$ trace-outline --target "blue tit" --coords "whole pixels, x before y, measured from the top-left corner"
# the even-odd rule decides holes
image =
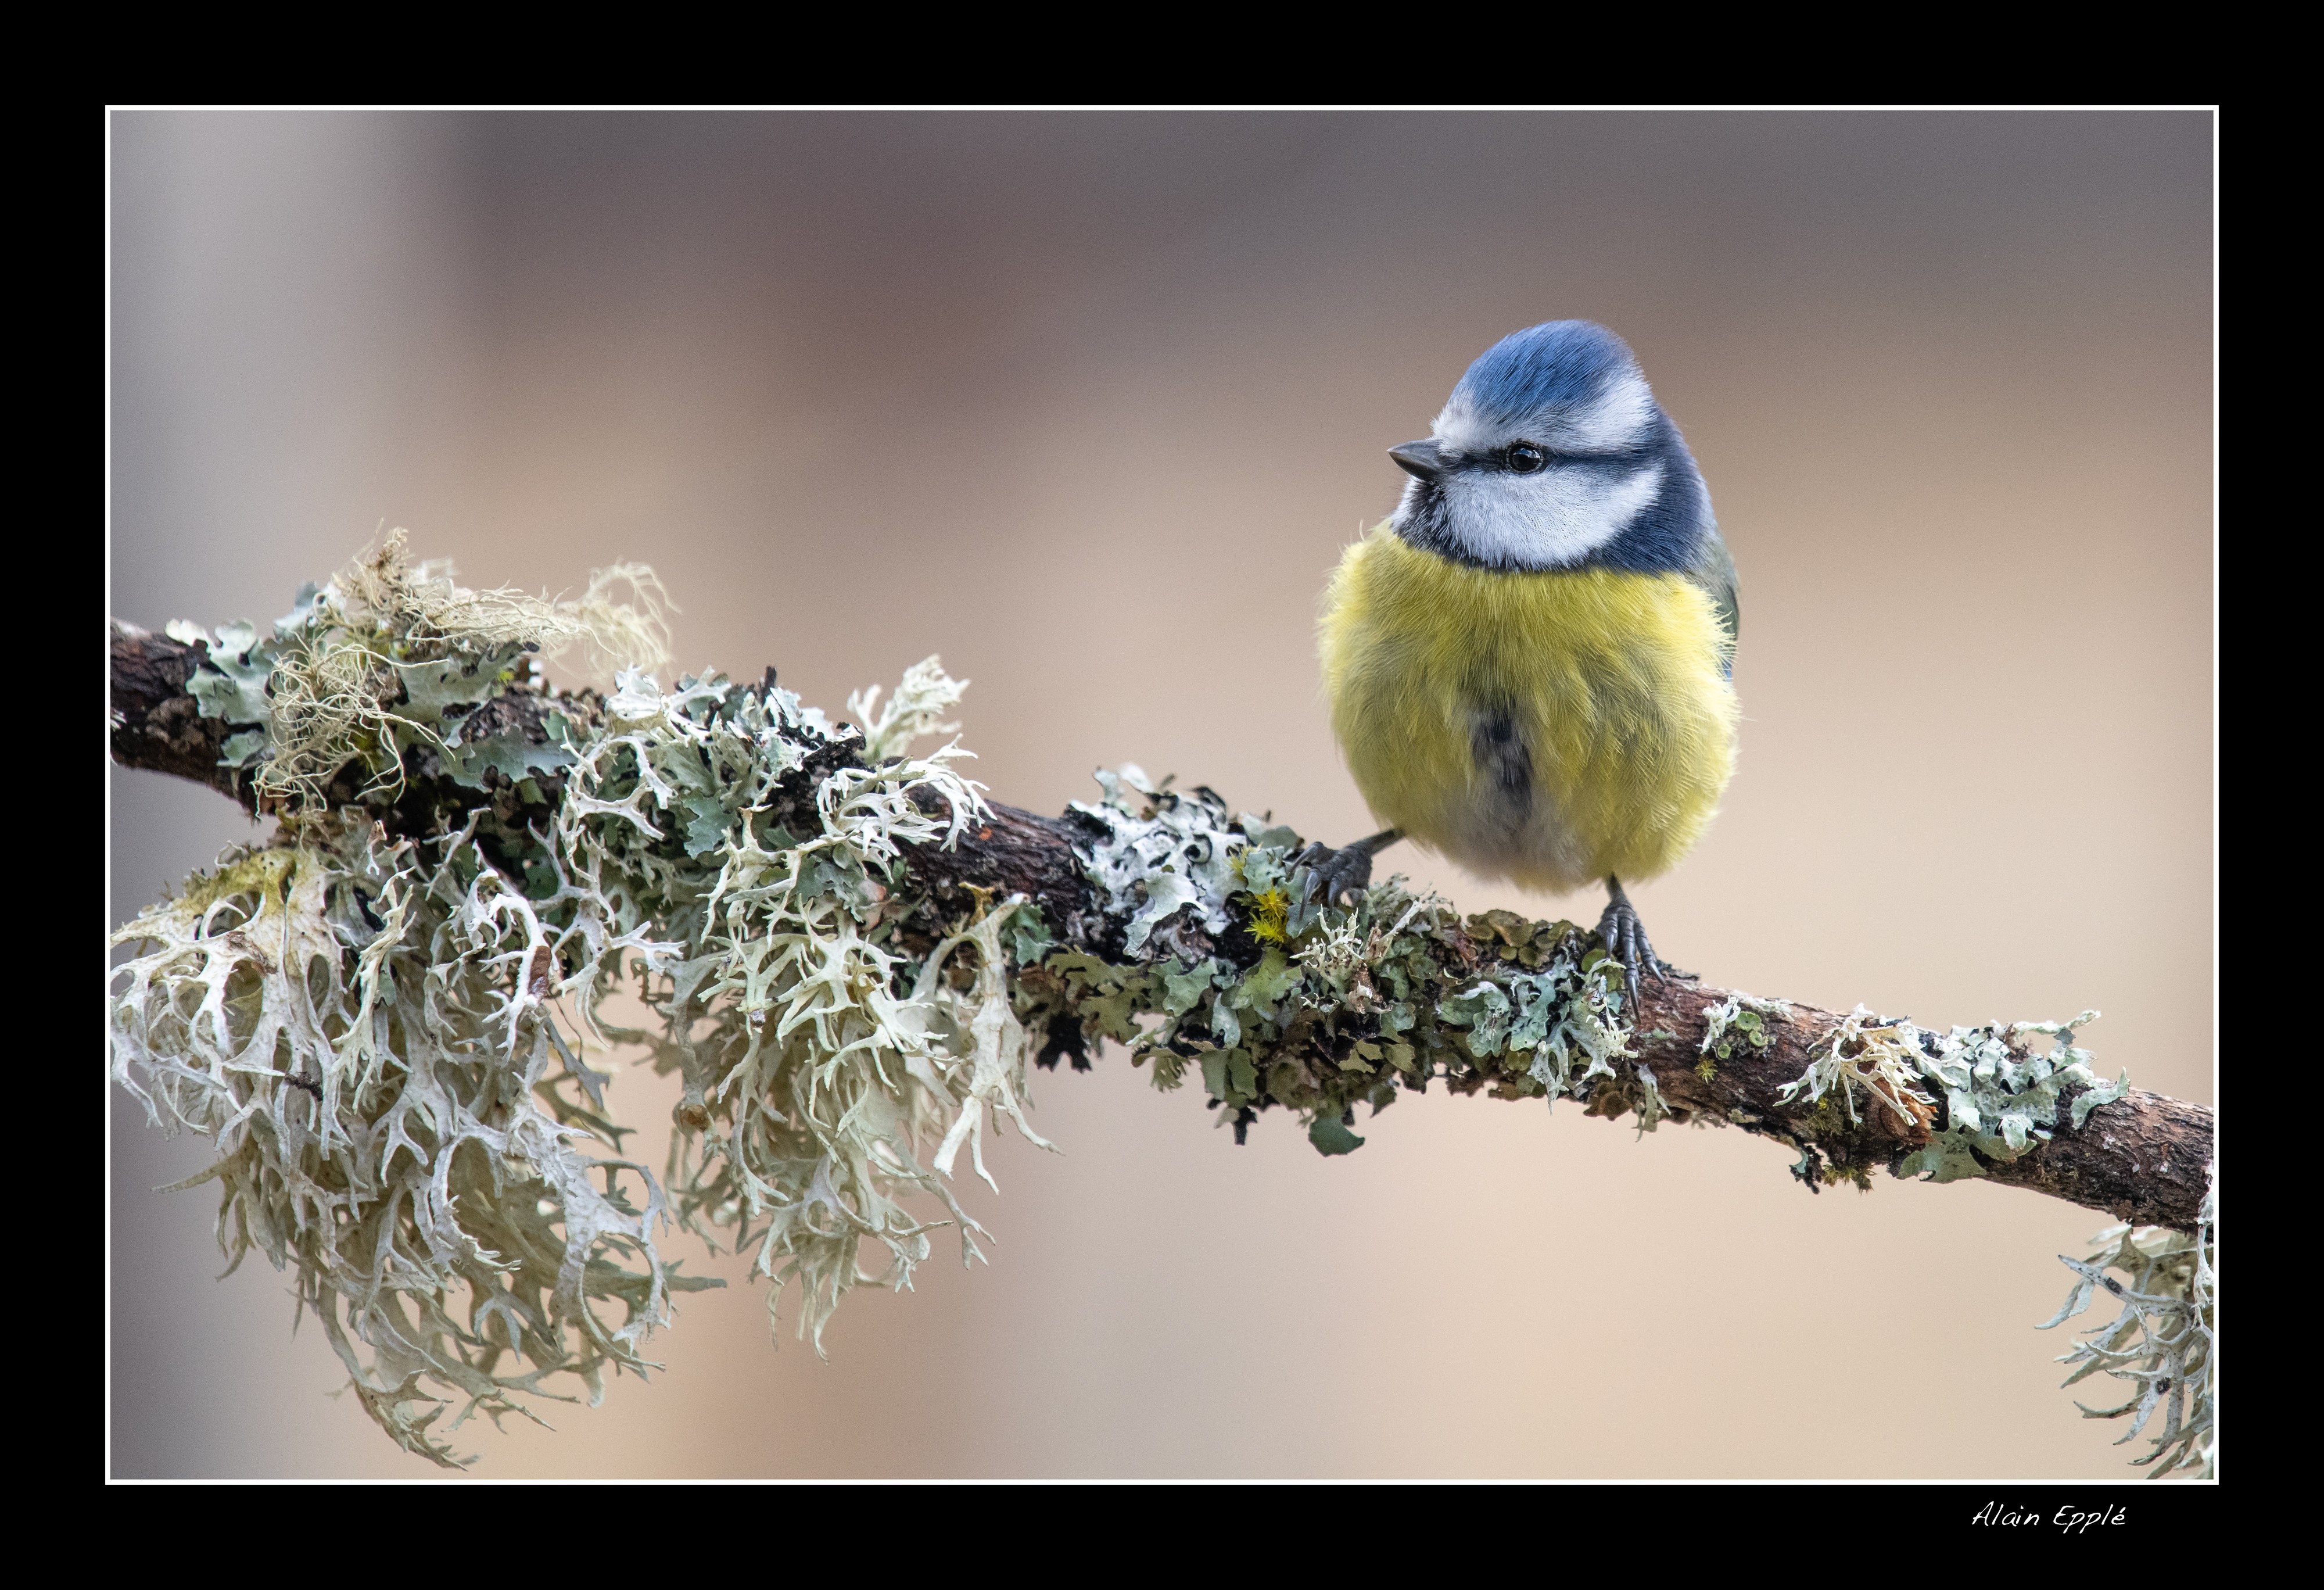
[[[1337,851],[1312,846],[1305,855],[1329,899],[1367,883],[1375,853],[1407,836],[1480,877],[1560,893],[1602,879],[1609,896],[1599,929],[1625,966],[1634,1008],[1640,969],[1665,975],[1620,882],[1657,875],[1678,861],[1705,831],[1732,771],[1738,707],[1730,678],[1738,617],[1735,571],[1696,463],[1622,340],[1599,324],[1565,319],[1507,336],[1469,366],[1425,439],[1388,449],[1409,477],[1396,512],[1343,554],[1327,589],[1318,640],[1335,732],[1356,783],[1387,831]]]

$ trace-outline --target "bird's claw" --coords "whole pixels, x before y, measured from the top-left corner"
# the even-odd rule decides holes
[[[1622,964],[1631,1013],[1636,1013],[1639,1003],[1639,976],[1642,969],[1660,982],[1667,979],[1668,973],[1656,957],[1637,912],[1626,897],[1616,892],[1600,918],[1597,930],[1608,954]]]
[[[1370,886],[1374,852],[1363,843],[1335,849],[1314,841],[1293,857],[1294,864],[1306,866],[1310,871],[1309,890],[1311,898],[1319,892],[1325,905],[1344,904]]]

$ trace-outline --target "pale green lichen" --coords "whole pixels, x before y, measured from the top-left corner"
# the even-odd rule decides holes
[[[449,1464],[446,1437],[474,1413],[530,1412],[525,1395],[565,1398],[567,1377],[595,1401],[607,1367],[643,1371],[640,1340],[667,1316],[667,1292],[696,1284],[675,1278],[653,1245],[663,1193],[642,1165],[594,1149],[619,1142],[578,1042],[595,1031],[595,1000],[620,955],[652,951],[642,927],[616,928],[593,901],[562,911],[524,897],[480,858],[469,827],[426,845],[390,840],[353,812],[337,829],[303,828],[287,846],[237,854],[120,929],[113,942],[145,948],[113,969],[109,1017],[113,1074],[165,1132],[192,1131],[211,1142],[215,1163],[179,1187],[219,1184],[218,1238],[234,1268],[252,1247],[297,1274],[298,1294],[346,1364],[365,1409],[404,1447]]]
[[[2089,1068],[2090,1053],[2075,1046],[2075,1031],[2098,1017],[2086,1011],[2070,1021],[1958,1026],[1941,1035],[1904,1021],[1878,1018],[1860,1004],[1814,1043],[1808,1069],[1778,1092],[1785,1103],[1816,1106],[1811,1123],[1829,1112],[1832,1127],[1857,1125],[1863,1118],[1858,1101],[1881,1106],[1901,1125],[1914,1132],[1942,1118],[1943,1127],[1893,1167],[1895,1175],[1943,1182],[1982,1175],[1989,1161],[2015,1160],[2035,1143],[2050,1139],[2063,1103],[2068,1124],[2079,1131],[2091,1110],[2127,1094],[2127,1073],[2108,1083]],[[2025,1041],[2030,1035],[2054,1039],[2049,1052],[2035,1050]],[[1805,1160],[1798,1174],[1813,1169]]]
[[[2074,1368],[2063,1384],[2070,1386],[2099,1371],[2134,1385],[2135,1393],[2120,1406],[2097,1410],[2077,1401],[2084,1418],[2133,1419],[2118,1446],[2143,1435],[2158,1409],[2165,1413],[2162,1433],[2148,1437],[2152,1450],[2133,1464],[2154,1465],[2151,1479],[2181,1469],[2206,1479],[2216,1478],[2216,1170],[2214,1167],[2193,1234],[2160,1227],[2110,1226],[2091,1238],[2093,1250],[2082,1260],[2059,1255],[2078,1278],[2059,1314],[2037,1328],[2051,1329],[2087,1309],[2101,1290],[2123,1305],[2115,1319],[2089,1331],[2059,1361]]]
[[[2077,1030],[2098,1018],[2096,1011],[2085,1011],[2070,1021],[1955,1027],[1947,1033],[1919,1032],[1913,1044],[1912,1058],[1922,1077],[1940,1090],[1946,1108],[1946,1128],[1898,1166],[1896,1173],[1943,1182],[1983,1174],[1981,1160],[2011,1160],[2052,1135],[2061,1102],[2067,1105],[2066,1124],[2079,1132],[2093,1109],[2121,1098],[2130,1090],[2126,1069],[2110,1083],[2092,1070],[2090,1052],[2075,1045]],[[2029,1034],[2055,1040],[2047,1053],[2034,1050],[2024,1041]]]
[[[1135,763],[1115,772],[1101,770],[1095,775],[1106,795],[1101,802],[1074,802],[1071,809],[1105,831],[1083,854],[1091,882],[1102,892],[1108,911],[1129,915],[1125,948],[1132,956],[1142,952],[1152,931],[1191,905],[1195,925],[1213,934],[1227,927],[1226,901],[1238,882],[1231,862],[1245,842],[1240,829],[1230,821],[1223,801],[1205,788],[1184,795],[1168,788],[1170,779],[1155,785]]]
[[[219,626],[214,633],[182,619],[167,626],[173,640],[206,642],[206,664],[188,684],[203,712],[235,729],[222,745],[222,764],[252,770],[260,797],[297,812],[325,812],[331,781],[352,763],[368,775],[359,795],[392,794],[403,781],[406,753],[428,746],[454,778],[483,789],[482,771],[494,766],[512,781],[562,764],[562,753],[512,735],[463,743],[463,726],[476,707],[537,671],[537,661],[585,643],[592,664],[616,669],[655,667],[668,655],[667,596],[650,568],[627,563],[595,571],[582,597],[562,601],[504,588],[476,591],[456,583],[448,561],[411,563],[399,529],[319,587],[309,584],[264,639],[245,621]]]
[[[937,735],[954,735],[961,725],[940,721],[945,713],[958,704],[971,680],[953,680],[944,671],[936,657],[932,656],[908,668],[884,709],[877,707],[881,687],[875,685],[849,696],[846,709],[863,735],[862,759],[873,765],[906,753],[918,739]]]
[[[1809,1069],[1777,1094],[1784,1102],[1812,1105],[1830,1094],[1852,1126],[1859,1123],[1858,1098],[1880,1104],[1907,1128],[1919,1125],[1930,1114],[1932,1102],[1915,1085],[1914,1065],[1919,1058],[1918,1031],[1906,1022],[1882,1020],[1859,1004],[1812,1047]]]
[[[903,845],[947,842],[984,810],[951,744],[921,761],[899,754],[960,697],[933,658],[916,667],[872,728],[879,767],[856,766],[868,742],[778,689],[684,679],[671,692],[628,669],[612,696],[548,713],[549,747],[508,730],[497,761],[462,741],[463,706],[516,687],[522,634],[644,644],[660,620],[606,603],[603,579],[576,605],[463,590],[432,568],[405,569],[394,538],[325,589],[309,588],[266,642],[247,625],[171,633],[210,642],[192,688],[206,708],[259,742],[244,763],[290,795],[275,846],[237,855],[122,929],[115,942],[138,949],[109,980],[112,1069],[162,1127],[209,1137],[222,1197],[218,1235],[233,1261],[254,1246],[297,1279],[374,1417],[406,1447],[451,1464],[450,1433],[473,1413],[530,1412],[526,1398],[601,1394],[604,1368],[645,1370],[638,1344],[688,1286],[656,1253],[654,1229],[669,1216],[754,1249],[754,1269],[803,1288],[802,1330],[817,1336],[841,1294],[866,1278],[906,1284],[936,1221],[908,1215],[899,1199],[925,1193],[973,1230],[941,1179],[964,1142],[979,1167],[985,1112],[1024,1123],[1025,1034],[1007,995],[1008,948],[1046,950],[1047,935],[1011,901],[918,955],[894,939]],[[351,761],[387,788],[386,766],[422,749],[452,776],[540,801],[524,754],[565,774],[549,831],[517,831],[480,805],[457,833],[392,840],[363,809],[316,809],[311,799]],[[641,1040],[687,1081],[669,1195],[644,1167],[601,1150],[620,1142],[586,1050]],[[277,710],[290,673],[362,679],[370,706],[327,726]],[[658,1015],[657,1034],[609,1026],[601,1002],[628,982]],[[891,1263],[876,1278],[857,1268],[860,1238],[885,1243]],[[655,591],[648,570],[618,574]]]
[[[1576,1096],[1637,1106],[1647,1127],[1665,1111],[1649,1072],[1614,1064],[1630,1055],[1619,970],[1572,923],[1536,924],[1504,911],[1464,920],[1448,903],[1390,879],[1342,907],[1323,901],[1296,833],[1253,816],[1229,820],[1225,803],[1207,789],[1182,795],[1132,767],[1099,774],[1102,801],[1075,805],[1092,836],[1083,856],[1093,886],[1130,921],[1120,961],[1080,948],[1060,948],[1019,980],[1019,1008],[1030,1027],[1068,1036],[1074,1053],[1093,1039],[1116,1039],[1169,1090],[1194,1073],[1239,1139],[1261,1112],[1281,1106],[1303,1119],[1310,1142],[1326,1155],[1349,1152],[1364,1142],[1351,1131],[1357,1104],[1385,1109],[1401,1088],[1421,1090],[1435,1077],[1463,1093],[1490,1085],[1502,1096]]]
[[[922,761],[890,754],[876,767],[809,768],[810,760],[855,743],[853,727],[832,728],[787,691],[688,681],[667,696],[633,674],[606,704],[609,728],[576,765],[559,829],[573,865],[609,895],[652,904],[678,946],[638,984],[663,1026],[649,1039],[659,1068],[679,1071],[686,1085],[670,1170],[674,1207],[685,1227],[752,1253],[754,1271],[771,1278],[770,1311],[792,1280],[801,1286],[800,1331],[816,1339],[845,1291],[868,1280],[905,1287],[938,1225],[957,1224],[968,1262],[977,1228],[941,1179],[964,1135],[973,1144],[988,1106],[1026,1128],[1022,1114],[1022,1031],[1006,1004],[1001,931],[1022,906],[1013,901],[918,957],[896,937],[904,845],[948,844],[984,810],[977,790],[950,766],[964,752],[949,744]],[[891,702],[890,726],[932,721],[959,693],[930,659]],[[944,974],[964,949],[976,963],[968,990],[955,990]],[[884,1271],[862,1271],[856,1250],[868,1238],[888,1251]],[[926,1219],[903,1206],[914,1194],[936,1197],[946,1218]],[[803,772],[816,776],[786,800],[786,781]],[[922,791],[940,797],[936,816],[913,800]],[[926,1144],[940,1140],[933,1165],[921,1162]]]
[[[1775,1045],[1776,1036],[1769,1021],[1790,1020],[1791,1005],[1783,1000],[1766,1000],[1738,992],[1703,1010],[1707,1031],[1697,1049],[1702,1058],[1694,1069],[1707,1082],[1716,1075],[1717,1062],[1742,1055],[1763,1056]]]

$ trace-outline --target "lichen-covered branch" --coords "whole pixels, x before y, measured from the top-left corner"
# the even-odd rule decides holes
[[[1363,1119],[1433,1086],[1637,1122],[1729,1125],[1782,1142],[1808,1188],[1892,1176],[2001,1180],[2106,1210],[2135,1226],[2207,1234],[2211,1113],[2102,1077],[2070,1021],[1928,1030],[1867,1012],[1831,1012],[1677,978],[1646,984],[1637,1008],[1594,934],[1570,922],[1460,911],[1394,878],[1343,905],[1323,900],[1296,832],[1124,766],[1056,819],[991,804],[957,769],[958,742],[914,755],[962,693],[931,658],[834,724],[776,682],[682,678],[666,690],[647,668],[664,633],[650,570],[613,569],[572,603],[457,587],[446,568],[406,563],[399,535],[300,599],[265,636],[251,624],[113,630],[112,742],[118,761],[198,781],[281,820],[269,844],[233,853],[119,930],[109,997],[113,1071],[161,1126],[212,1141],[222,1245],[291,1270],[375,1419],[406,1447],[447,1464],[459,1422],[601,1389],[604,1370],[646,1372],[641,1343],[693,1281],[661,1259],[654,1233],[669,1222],[749,1257],[812,1337],[853,1286],[905,1283],[943,1226],[975,1258],[980,1228],[951,1190],[960,1152],[981,1176],[987,1124],[1023,1132],[1029,1065],[1084,1067],[1111,1040],[1164,1091],[1198,1087],[1241,1136],[1261,1112],[1289,1112],[1323,1155],[1355,1151]],[[590,1052],[626,1044],[682,1082],[670,1158],[659,1173],[628,1159]],[[541,661],[584,642],[616,669],[612,692],[549,689]],[[613,1026],[604,1002],[625,989],[651,1014],[643,1029]],[[2169,1332],[2146,1358],[2185,1367],[2190,1336]]]
[[[2106,1211],[2121,1220],[2191,1232],[2206,1187],[2214,1119],[2209,1109],[2136,1088],[2094,1104],[2080,1129],[2008,1139],[1998,1110],[1991,1131],[1966,1132],[1950,1087],[1910,1086],[1884,1095],[1849,1076],[1874,1069],[1862,1057],[1912,1041],[1932,1064],[1951,1039],[1795,1003],[1761,1000],[1687,978],[1642,984],[1640,1009],[1628,1020],[1627,1067],[1588,1090],[1587,1114],[1728,1123],[1783,1142],[1800,1154],[1794,1171],[1812,1188],[1886,1169],[1948,1179],[1976,1175]],[[1133,889],[1109,901],[1087,874],[1083,854],[1106,829],[1084,811],[1051,818],[991,802],[952,846],[907,847],[910,876],[937,916],[968,911],[978,897],[1027,896],[1066,948],[1126,969],[1122,975],[1069,972],[1064,994],[1084,994],[1092,977],[1107,987],[1085,1029],[1052,1022],[1043,1058],[1080,1055],[1100,1036],[1136,1043],[1134,1016],[1165,1009],[1172,998],[1152,968],[1163,961],[1254,970],[1280,940],[1252,935],[1244,890],[1214,932],[1184,902],[1165,920]],[[216,765],[226,725],[199,715],[185,687],[208,650],[116,624],[114,640],[115,756],[123,763],[197,779],[259,808],[251,779]],[[1408,934],[1430,965],[1420,982],[1458,999],[1462,989],[1534,975],[1563,947],[1587,958],[1579,929],[1496,912],[1464,920],[1436,903],[1425,934]],[[536,794],[502,777],[470,784],[452,776],[433,746],[410,752],[406,781],[392,801],[373,803],[390,835],[420,837],[483,808],[490,829],[520,832],[562,798],[562,771],[535,772]],[[1455,1009],[1437,1075],[1454,1091],[1526,1097],[1531,1050],[1511,1049],[1489,1007],[1479,1026]],[[1333,1069],[1380,1034],[1376,989],[1336,1011],[1318,1011],[1268,1061]],[[540,745],[550,714],[586,715],[592,704],[514,685],[485,702],[499,733]],[[1970,1029],[2005,1068],[2027,1063],[2026,1031]],[[1837,1082],[1812,1095],[1794,1086],[1821,1056]],[[2036,1087],[2025,1106],[2047,1128],[2056,1104]],[[1268,1107],[1270,1093],[1228,1090],[1237,1110]],[[1127,955],[1124,943],[1141,915],[1161,929]],[[339,775],[331,795],[352,800],[359,781],[352,770]],[[1160,793],[1173,809],[1200,808],[1204,797]],[[1220,803],[1211,833],[1241,837]],[[1127,803],[1149,810],[1156,796],[1119,786]],[[854,763],[857,756],[835,747],[822,759],[831,768]],[[1831,1066],[1832,1035],[1842,1032],[1841,1066]],[[936,795],[919,798],[944,818]],[[1997,1101],[2025,1091],[2002,1086]]]

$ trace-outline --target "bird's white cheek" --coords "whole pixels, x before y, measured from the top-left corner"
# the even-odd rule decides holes
[[[1488,562],[1541,568],[1572,564],[1608,543],[1653,501],[1664,476],[1660,463],[1612,481],[1591,472],[1553,469],[1534,479],[1500,475],[1451,481],[1450,525],[1474,557]]]

